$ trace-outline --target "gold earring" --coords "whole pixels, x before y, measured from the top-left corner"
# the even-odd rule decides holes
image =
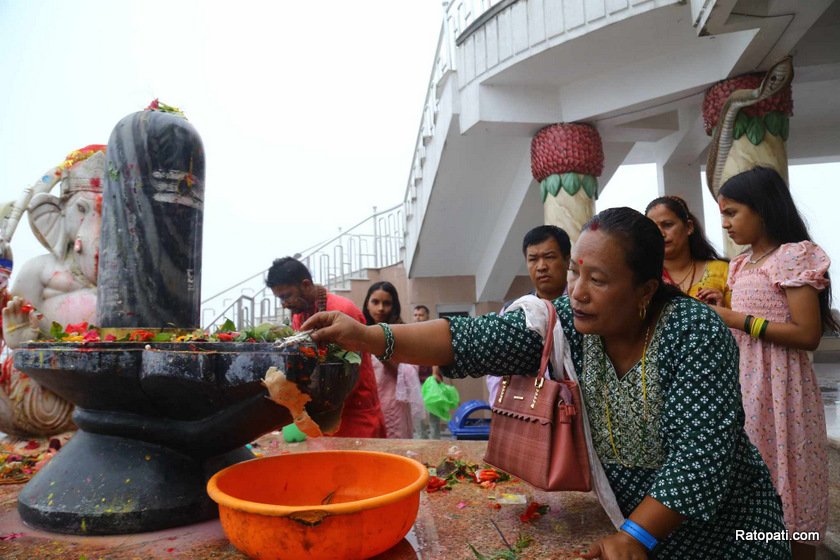
[[[644,321],[646,317],[647,309],[647,305],[643,302],[639,310],[639,316],[642,321]]]

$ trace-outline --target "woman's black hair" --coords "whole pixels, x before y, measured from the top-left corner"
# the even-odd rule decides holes
[[[811,240],[807,227],[794,202],[787,184],[775,169],[763,167],[756,167],[750,170],[740,173],[727,180],[719,191],[719,197],[724,197],[749,207],[761,218],[765,232],[772,241],[779,244],[792,243]],[[831,314],[831,289],[827,288],[818,293],[823,329],[829,331],[840,331],[840,326]],[[827,271],[825,277],[829,279]]]
[[[651,300],[652,304],[664,303],[676,297],[686,297],[679,288],[661,281],[664,263],[664,239],[657,225],[653,221],[634,209],[626,207],[603,209],[583,226],[582,230],[601,231],[610,235],[617,239],[624,249],[625,262],[632,271],[637,286],[653,279],[658,282],[658,287]]]
[[[368,303],[371,296],[375,291],[380,290],[384,291],[391,295],[393,304],[390,317],[386,322],[390,324],[397,324],[402,323],[401,314],[401,306],[398,294],[394,285],[387,281],[382,281],[374,283],[370,286],[364,300],[362,311],[368,325],[373,325],[377,323],[370,314],[368,310]]]
[[[652,200],[646,207],[645,214],[647,215],[650,210],[656,206],[663,205],[674,214],[687,226],[690,221],[693,224],[694,228],[688,239],[689,248],[692,259],[701,261],[718,260],[724,260],[717,252],[705,236],[704,231],[699,220],[690,211],[686,203],[681,197],[675,196],[663,196]]]

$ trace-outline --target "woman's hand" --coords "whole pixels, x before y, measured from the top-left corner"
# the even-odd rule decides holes
[[[313,341],[320,344],[325,343],[334,343],[346,350],[355,351],[371,351],[368,347],[368,327],[347,315],[337,311],[329,311],[315,314],[301,325],[301,331],[315,329],[311,336]]]
[[[709,288],[703,288],[697,291],[697,299],[707,304],[719,306],[724,304],[724,293],[720,290]]]
[[[448,321],[438,319],[418,323],[391,325],[391,331],[394,337],[394,348],[390,360],[394,362],[422,365],[450,365],[454,359]],[[377,325],[367,326],[340,312],[333,311],[316,313],[301,326],[301,330],[314,329],[311,339],[317,343],[333,342],[347,350],[382,355],[386,350],[385,330]]]
[[[600,540],[591,546],[588,552],[581,555],[582,558],[589,559],[599,558],[605,560],[647,560],[648,556],[647,551],[641,543],[626,533],[619,531]]]

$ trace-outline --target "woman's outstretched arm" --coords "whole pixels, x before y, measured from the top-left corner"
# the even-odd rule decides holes
[[[418,323],[394,325],[390,326],[394,336],[394,351],[391,359],[395,361],[420,365],[448,365],[453,362],[454,356],[448,320],[438,319]],[[301,330],[315,329],[311,336],[314,341],[320,343],[332,342],[348,350],[367,352],[376,355],[384,355],[386,343],[384,329],[378,325],[366,326],[340,312],[330,311],[315,314],[301,326]]]

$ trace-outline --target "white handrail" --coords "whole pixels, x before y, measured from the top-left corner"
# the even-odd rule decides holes
[[[405,220],[403,206],[399,204],[380,212],[375,209],[372,215],[331,239],[314,245],[296,257],[307,266],[315,282],[334,290],[348,287],[351,279],[363,277],[365,269],[387,267],[400,262],[404,239]],[[277,317],[284,313],[279,302],[265,286],[264,280],[268,268],[240,281],[202,301],[202,321],[205,329],[220,325],[226,318],[233,320],[239,330],[263,322],[281,320]],[[264,301],[274,302],[274,306],[268,303],[269,311],[273,306],[273,313],[265,313],[263,309]],[[214,304],[221,301],[222,312],[214,312]],[[209,314],[212,318],[209,322],[205,319]],[[256,302],[260,302],[258,314]],[[240,293],[233,293],[238,287]]]

